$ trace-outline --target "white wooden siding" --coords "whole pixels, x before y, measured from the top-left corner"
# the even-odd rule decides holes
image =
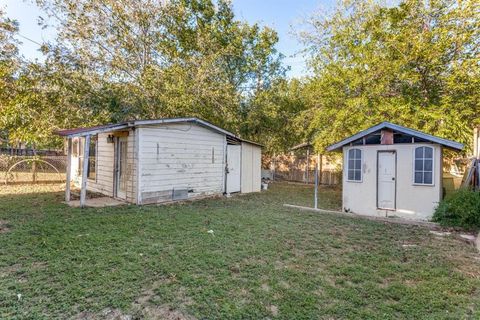
[[[241,193],[258,192],[261,190],[261,147],[246,142],[242,142],[242,160],[241,183]]]
[[[224,188],[224,154],[225,136],[206,128],[193,124],[165,124],[152,127],[142,127],[136,130],[139,135],[139,175],[140,203],[152,203],[172,200],[173,189],[185,189],[191,190],[187,197],[192,197],[210,194],[222,193]]]

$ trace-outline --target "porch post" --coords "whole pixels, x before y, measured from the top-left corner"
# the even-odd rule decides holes
[[[70,201],[71,193],[71,166],[72,146],[72,138],[67,138],[67,156],[66,177],[66,182],[65,197],[65,201],[68,202]]]
[[[85,207],[86,194],[87,180],[87,175],[89,158],[90,136],[91,135],[87,135],[85,138],[83,157],[82,177],[81,184],[80,205],[81,209]]]

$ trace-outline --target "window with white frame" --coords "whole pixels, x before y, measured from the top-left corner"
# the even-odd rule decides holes
[[[348,151],[347,160],[347,180],[350,181],[355,181],[359,182],[362,181],[362,151],[359,149],[351,149]]]
[[[433,147],[415,147],[414,164],[414,184],[433,185]]]

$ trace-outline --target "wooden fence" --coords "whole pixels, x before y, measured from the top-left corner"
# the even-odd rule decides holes
[[[315,180],[315,167],[316,167],[320,157],[316,155],[308,156],[282,155],[264,161],[264,167],[265,165],[265,161],[269,161],[268,165],[270,173],[270,177],[274,180],[281,181],[288,181],[305,183],[309,184],[313,184]],[[322,165],[319,165],[319,183],[325,185],[337,185],[341,184],[341,171],[339,163],[334,161],[330,161],[322,157]]]

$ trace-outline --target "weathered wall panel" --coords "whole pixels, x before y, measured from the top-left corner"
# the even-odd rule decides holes
[[[141,203],[154,203],[172,200],[173,189],[189,189],[189,197],[213,194],[222,194],[224,187],[224,181],[223,177],[225,165],[224,146],[225,136],[203,127],[191,124],[165,124],[152,127],[143,127],[138,129],[140,144],[139,158]]]

